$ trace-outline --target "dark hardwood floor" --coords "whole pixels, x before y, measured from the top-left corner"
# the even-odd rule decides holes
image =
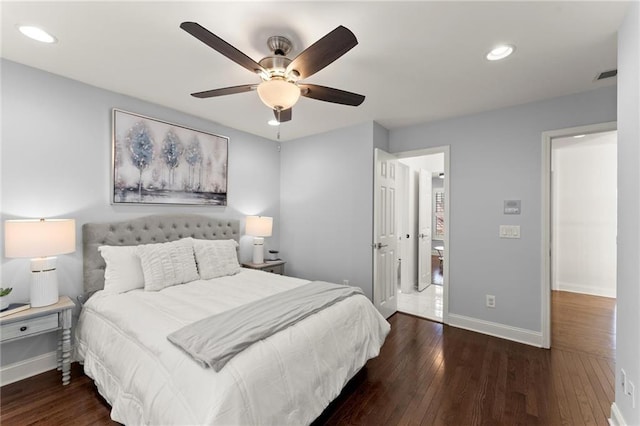
[[[70,385],[62,386],[61,381],[61,373],[55,370],[50,371],[0,388],[0,422],[1,426],[18,425],[115,425],[119,424],[110,420],[110,407],[99,395],[91,379],[83,373],[82,367],[77,363],[72,363]]]
[[[553,292],[553,349],[545,350],[442,325],[399,314],[391,318],[393,333],[386,342],[380,357],[368,363],[366,372],[352,391],[344,393],[324,414],[320,423],[330,425],[509,425],[524,424],[547,425],[606,425],[614,395],[614,343],[612,339],[615,320],[615,301],[609,299]],[[582,316],[576,317],[575,310],[580,311]],[[593,321],[596,327],[588,326]]]
[[[451,327],[399,313],[390,318],[392,329],[379,357],[369,362],[313,425],[573,425],[606,425],[614,395],[615,301],[610,299],[554,292],[552,299],[552,350],[545,350]],[[109,407],[100,397],[90,379],[83,374],[79,365],[73,364],[71,385],[61,387],[59,373],[52,371],[0,388],[0,422],[4,425],[102,425],[117,424],[109,420]]]

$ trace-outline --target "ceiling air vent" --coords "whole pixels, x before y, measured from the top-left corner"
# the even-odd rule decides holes
[[[615,70],[611,70],[605,71],[600,73],[596,76],[595,81],[598,81],[610,78],[616,77],[617,75],[617,69],[613,69]]]

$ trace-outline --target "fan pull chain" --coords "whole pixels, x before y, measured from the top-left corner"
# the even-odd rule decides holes
[[[278,124],[277,129],[278,127],[277,134],[277,140],[280,140],[280,136],[281,120],[281,113],[282,109],[280,108],[277,109],[277,113],[278,117],[277,118]]]

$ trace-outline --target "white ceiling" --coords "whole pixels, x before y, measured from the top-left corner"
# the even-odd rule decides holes
[[[259,82],[258,77],[214,51],[179,28],[182,21],[196,21],[255,60],[269,54],[265,39],[272,35],[285,35],[294,42],[291,58],[336,27],[342,24],[355,33],[360,45],[304,82],[333,87],[367,95],[361,107],[351,107],[302,98],[293,109],[293,120],[281,126],[281,139],[287,140],[374,120],[388,129],[520,104],[615,84],[615,79],[593,82],[597,73],[616,68],[616,32],[628,7],[628,2],[483,2],[273,2],[5,2],[1,3],[1,55],[5,58],[100,87],[189,113],[234,128],[275,140],[276,129],[266,124],[272,113],[253,92],[202,100],[191,97],[191,92]],[[16,29],[17,24],[39,25],[57,37],[58,43],[49,46],[25,38]],[[496,43],[515,43],[517,52],[504,61],[490,62],[483,57]]]

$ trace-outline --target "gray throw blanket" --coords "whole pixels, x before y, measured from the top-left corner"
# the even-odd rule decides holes
[[[204,367],[211,367],[218,373],[230,359],[254,343],[270,336],[348,297],[359,294],[363,294],[360,288],[341,285],[319,281],[315,281],[305,285],[264,298],[206,318],[186,326],[168,335],[168,340],[183,350]]]

